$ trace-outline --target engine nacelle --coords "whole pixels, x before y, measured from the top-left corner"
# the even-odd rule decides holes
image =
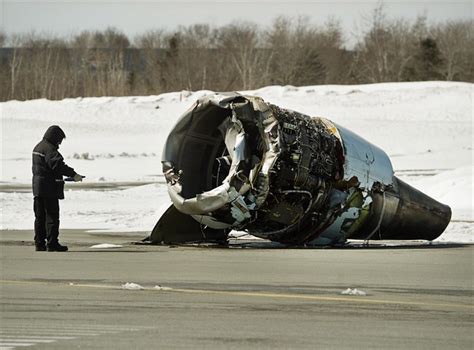
[[[451,218],[451,209],[411,187],[394,176],[391,163],[385,152],[348,130],[324,118],[312,117],[267,103],[262,98],[232,94],[213,94],[200,99],[180,118],[166,141],[162,161],[169,194],[173,204],[156,225],[150,237],[153,243],[226,240],[229,230],[243,230],[255,236],[291,245],[328,245],[342,243],[347,239],[397,239],[408,240],[419,239],[434,240],[444,231]]]

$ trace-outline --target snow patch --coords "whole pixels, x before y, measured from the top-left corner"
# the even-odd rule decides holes
[[[166,287],[159,285],[157,285],[153,287],[154,290],[167,291],[169,291],[173,289],[170,287]]]
[[[90,247],[88,248],[95,249],[101,249],[118,248],[122,248],[123,246],[121,245],[105,243],[101,244],[97,244]]]
[[[366,296],[367,294],[367,293],[361,290],[355,289],[357,288],[351,289],[352,288],[347,288],[347,289],[342,291],[340,294],[345,295],[351,295],[362,296]]]
[[[125,290],[145,290],[143,289],[145,288],[140,285],[135,283],[128,282],[126,283],[121,285],[121,288]]]

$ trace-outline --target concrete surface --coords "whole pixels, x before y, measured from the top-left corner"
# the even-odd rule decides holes
[[[297,348],[318,349],[472,349],[474,345],[473,324],[473,246],[439,245],[435,246],[415,245],[406,247],[339,249],[276,249],[271,245],[237,245],[233,248],[148,246],[132,245],[128,242],[144,237],[144,233],[122,234],[105,234],[63,229],[60,239],[69,245],[70,253],[35,252],[31,243],[32,231],[0,231],[1,279],[0,349],[20,348],[47,349],[81,348],[88,349],[149,349],[153,348],[244,349]],[[123,248],[95,250],[88,247],[101,243],[124,244]],[[120,285],[131,281],[142,286],[145,290],[123,290]],[[364,296],[341,295],[346,288],[356,288],[368,294]]]

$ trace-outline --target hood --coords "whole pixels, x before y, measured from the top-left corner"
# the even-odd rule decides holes
[[[43,137],[43,139],[44,139],[57,146],[60,144],[60,143],[66,136],[64,132],[60,127],[56,125],[53,125],[48,128]]]

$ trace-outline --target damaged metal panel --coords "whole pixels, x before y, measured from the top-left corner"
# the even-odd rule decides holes
[[[288,244],[308,244],[321,245],[343,243],[347,238],[368,239],[434,239],[442,233],[449,222],[451,213],[450,208],[437,202],[394,177],[392,166],[388,157],[383,151],[350,131],[323,118],[312,117],[267,103],[260,98],[235,94],[211,94],[197,101],[179,120],[167,139],[163,155],[163,169],[168,185],[168,191],[174,206],[181,214],[191,216],[198,224],[195,234],[182,233],[161,224],[150,237],[156,244],[163,241],[162,237],[179,242],[199,237],[203,228],[213,229],[221,235],[233,229],[244,230],[253,235]],[[161,221],[169,221],[165,214]],[[174,219],[180,216],[170,212]]]

